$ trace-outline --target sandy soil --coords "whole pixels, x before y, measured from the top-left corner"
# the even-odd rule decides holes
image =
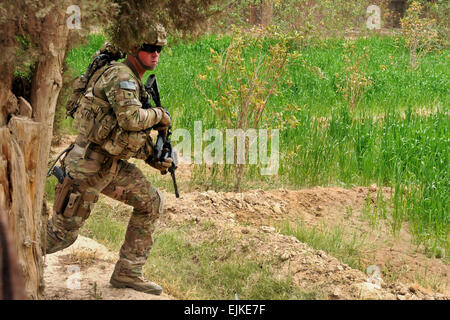
[[[52,300],[93,300],[97,299],[108,300],[163,300],[174,299],[164,293],[160,296],[142,293],[131,289],[118,289],[114,288],[109,284],[109,280],[114,268],[115,263],[118,258],[118,254],[110,252],[106,247],[89,238],[79,236],[76,242],[70,247],[45,257],[45,271],[44,275],[45,287],[45,299]]]

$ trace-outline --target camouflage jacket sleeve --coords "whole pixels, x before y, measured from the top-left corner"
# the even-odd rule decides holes
[[[160,110],[150,109],[142,109],[142,105],[139,98],[141,89],[140,82],[129,68],[121,64],[116,64],[105,72],[98,81],[96,87],[96,93],[101,90],[104,95],[111,105],[116,116],[119,126],[128,131],[140,131],[150,128],[161,121],[162,113]]]

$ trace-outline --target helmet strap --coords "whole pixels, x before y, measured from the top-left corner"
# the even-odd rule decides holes
[[[131,55],[139,62],[143,69],[147,70],[147,71],[151,70],[151,67],[148,66],[143,63],[139,57],[138,54],[140,50],[139,48],[136,52],[137,53],[132,53]]]

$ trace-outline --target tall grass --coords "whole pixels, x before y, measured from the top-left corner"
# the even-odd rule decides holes
[[[358,51],[367,46],[370,59],[366,73],[374,83],[366,93],[354,115],[349,113],[340,94],[336,91],[337,73],[344,71],[343,40],[320,40],[299,49],[303,58],[288,69],[294,85],[284,87],[278,95],[270,99],[266,116],[272,116],[288,103],[301,106],[295,115],[298,120],[297,125],[281,130],[280,143],[280,169],[276,178],[277,183],[297,187],[320,185],[340,185],[344,186],[376,184],[393,187],[394,210],[391,214],[395,232],[404,221],[408,221],[418,243],[423,243],[436,256],[442,256],[449,251],[449,193],[450,187],[449,164],[449,129],[450,75],[449,60],[450,50],[436,51],[424,57],[418,69],[414,71],[409,70],[409,56],[402,39],[395,37],[371,37],[355,41]],[[209,63],[210,48],[222,53],[230,42],[230,38],[211,35],[192,43],[180,43],[164,49],[156,72],[160,86],[162,102],[171,112],[175,128],[186,128],[193,134],[194,121],[201,120],[204,129],[219,128],[219,123],[201,94],[193,85],[194,78],[204,72]],[[67,57],[67,61],[78,74],[83,73],[93,54],[101,45],[104,39],[96,34],[87,45],[73,50]],[[267,177],[260,176],[255,167],[250,167],[251,181],[267,181]],[[215,183],[214,187],[227,188],[226,184]],[[284,119],[291,115],[281,114],[277,119]],[[197,170],[196,174],[206,175],[206,171]],[[249,54],[257,48],[249,48]]]
[[[417,240],[424,243],[440,257],[449,249],[448,237],[450,229],[449,218],[449,192],[450,188],[449,163],[450,144],[448,130],[450,124],[448,114],[440,110],[428,116],[415,115],[409,108],[405,116],[396,111],[386,111],[383,117],[375,119],[371,116],[363,116],[360,121],[352,122],[346,108],[341,108],[333,113],[327,125],[313,119],[309,113],[305,113],[299,125],[283,135],[286,145],[295,145],[298,151],[281,158],[280,175],[286,175],[292,184],[301,186],[326,185],[340,185],[347,186],[376,184],[393,187],[394,210],[392,214],[394,232],[398,230],[403,221],[409,221]]]

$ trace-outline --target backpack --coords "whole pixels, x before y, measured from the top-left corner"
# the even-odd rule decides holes
[[[93,60],[90,64],[85,73],[81,75],[75,79],[72,85],[73,90],[72,94],[70,98],[66,104],[66,115],[74,118],[74,114],[78,108],[80,104],[80,100],[86,92],[87,86],[91,78],[99,69],[112,62],[121,59],[126,55],[117,49],[110,43],[106,42],[102,47],[94,56]]]

